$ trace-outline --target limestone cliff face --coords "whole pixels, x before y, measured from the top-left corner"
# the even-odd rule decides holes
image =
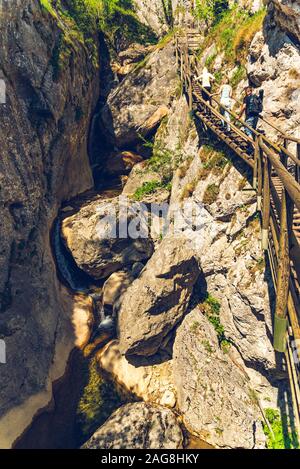
[[[299,137],[300,107],[300,52],[299,43],[300,35],[299,31],[300,17],[300,11],[298,2],[288,1],[269,1],[268,6],[268,14],[265,21],[263,31],[257,33],[250,47],[247,69],[251,83],[265,90],[264,114],[270,121],[291,135]],[[269,135],[276,139],[276,132],[269,127],[264,126]]]
[[[8,447],[29,422],[35,411],[50,401],[50,381],[62,374],[68,353],[72,346],[73,334],[69,316],[72,309],[72,302],[62,301],[49,245],[49,230],[60,202],[91,187],[92,181],[87,152],[87,138],[90,118],[98,96],[98,72],[85,45],[75,38],[71,44],[65,44],[63,36],[63,22],[61,18],[42,9],[38,0],[8,1],[0,16],[0,68],[6,84],[6,104],[0,105],[0,228],[1,232],[0,273],[0,338],[5,340],[7,349],[7,364],[1,365],[0,408],[0,447]],[[57,58],[65,46],[62,62]]]
[[[135,0],[136,10],[138,16],[140,20],[148,25],[155,31],[160,34],[166,29],[166,20],[164,15],[163,6],[163,0],[155,0],[151,2],[144,0]]]
[[[274,18],[279,27],[285,31],[291,36],[299,43],[300,41],[300,6],[298,0],[270,0],[269,5],[270,11],[274,14]]]

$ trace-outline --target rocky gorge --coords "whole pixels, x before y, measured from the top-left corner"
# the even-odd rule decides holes
[[[87,32],[72,9],[72,2],[45,2],[26,0],[4,10],[0,18],[2,40],[0,69],[6,84],[7,103],[0,105],[1,150],[0,175],[1,204],[0,338],[6,342],[7,364],[1,364],[0,413],[0,448],[177,448],[200,447],[262,449],[272,445],[272,422],[287,421],[283,445],[297,446],[292,421],[286,371],[272,347],[273,286],[269,266],[260,246],[260,223],[248,168],[193,120],[180,82],[175,57],[173,27],[191,26],[194,16],[189,2],[174,1],[170,12],[164,2],[135,1],[136,23],[128,36],[106,30],[102,24]],[[199,59],[217,75],[221,70],[233,79],[236,97],[248,81],[265,91],[264,115],[273,123],[297,137],[299,122],[299,12],[296,2],[269,1],[263,15],[257,2],[235,2],[227,18],[248,14],[245,24],[253,31],[238,48],[242,61],[232,61],[222,50],[222,31],[208,27],[199,48]],[[183,214],[190,206],[197,207],[201,225]],[[274,139],[279,138],[274,129],[267,129]],[[252,25],[253,18],[263,18],[260,24]]]

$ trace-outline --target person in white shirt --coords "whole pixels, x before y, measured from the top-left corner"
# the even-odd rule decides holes
[[[229,112],[232,108],[233,106],[232,93],[232,88],[229,82],[228,78],[224,78],[222,86],[221,86],[219,94],[220,94],[220,104],[224,107],[221,107],[221,114],[225,116],[224,117],[227,122],[227,130],[230,131],[230,124],[231,116]],[[223,120],[223,126],[225,126],[225,122]]]
[[[215,79],[214,75],[213,75],[208,71],[207,67],[204,67],[202,73],[195,79],[196,81],[201,80],[202,84],[202,87],[205,89],[202,91],[202,95],[203,99],[211,105],[211,97],[210,97],[212,85],[211,87],[211,81],[214,81]]]

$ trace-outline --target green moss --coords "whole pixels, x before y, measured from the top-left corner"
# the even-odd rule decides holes
[[[210,205],[214,203],[217,199],[220,191],[219,186],[213,183],[213,184],[208,185],[203,196],[203,203],[207,205]]]
[[[220,319],[220,312],[221,306],[219,301],[210,294],[208,292],[200,305],[202,312],[204,313],[208,320],[213,326],[217,334],[218,338],[219,344],[224,353],[228,353],[229,349],[231,345],[229,341],[225,338],[225,331]]]
[[[239,83],[244,79],[246,78],[247,74],[246,68],[242,65],[238,65],[237,68],[233,74],[231,78],[230,82],[233,88],[236,88]]]
[[[84,44],[90,55],[95,66],[98,66],[97,34],[100,30],[104,32],[112,44],[120,46],[134,42],[145,43],[157,43],[157,37],[150,28],[140,23],[136,14],[134,4],[132,0],[76,0],[66,3],[61,0],[40,0],[40,4],[43,10],[52,16],[57,22],[57,24],[63,35],[64,51],[62,49],[62,42],[56,46],[56,50],[53,53],[53,60],[56,64],[56,76],[64,64],[63,55],[70,55],[72,48],[76,47],[76,42],[80,42]],[[63,54],[67,51],[70,54]]]
[[[78,405],[76,418],[79,433],[82,439],[85,437],[89,437],[98,427],[104,423],[106,419],[110,416],[112,412],[122,404],[122,398],[115,388],[113,384],[104,380],[101,375],[101,371],[95,357],[90,362],[87,372],[86,381],[86,385],[82,393],[82,395]]]
[[[265,411],[266,418],[268,421],[272,430],[272,434],[269,428],[265,422],[263,422],[263,428],[264,432],[267,437],[267,449],[299,449],[299,444],[298,439],[295,432],[285,431],[280,415],[279,411],[277,409],[267,408]]]
[[[198,321],[194,321],[190,327],[191,332],[195,334],[196,334],[200,326],[200,323]]]
[[[142,200],[145,195],[147,195],[155,193],[156,191],[162,187],[162,183],[159,181],[151,181],[149,182],[144,182],[143,185],[136,190],[133,196],[134,200],[138,201]]]
[[[144,147],[152,150],[152,155],[147,162],[148,169],[159,174],[165,187],[170,183],[173,177],[173,173],[179,166],[182,162],[183,155],[179,147],[174,151],[170,150],[164,146],[163,141],[158,138],[157,137],[154,143],[150,141],[145,140],[142,136],[140,136],[144,143]],[[167,119],[164,119],[160,125],[159,132],[162,132],[163,128],[167,126]]]
[[[245,62],[248,48],[256,32],[261,29],[266,12],[264,8],[254,14],[250,13],[248,10],[240,8],[238,5],[234,5],[231,9],[226,10],[219,19],[210,29],[201,48],[200,54],[211,45],[215,44],[219,53],[224,52],[225,54],[225,60],[227,63],[239,65]],[[241,76],[235,76],[235,85],[240,77]],[[240,69],[239,74],[241,75],[242,71]]]
[[[206,61],[205,62],[205,66],[209,69],[210,69],[215,60],[217,56],[216,52],[215,54],[213,54],[207,57]]]
[[[208,340],[204,339],[206,340],[204,340],[201,342],[204,347],[204,349],[205,349],[207,353],[211,354],[213,353],[213,349],[211,345]]]
[[[224,152],[220,151],[214,151],[210,158],[202,165],[206,169],[212,170],[214,174],[219,174],[220,170],[222,171],[228,163],[228,160],[225,155]]]

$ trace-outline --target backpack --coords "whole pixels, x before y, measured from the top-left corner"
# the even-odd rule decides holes
[[[263,104],[262,97],[255,94],[252,94],[249,100],[248,109],[248,113],[251,115],[259,115],[263,110]]]

